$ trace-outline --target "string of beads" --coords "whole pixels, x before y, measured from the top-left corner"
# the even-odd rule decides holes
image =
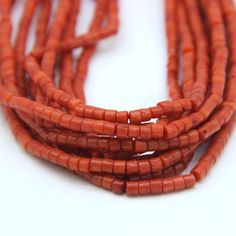
[[[199,181],[204,178],[218,158],[229,138],[235,124],[236,92],[236,11],[232,0],[165,0],[165,10],[168,60],[167,65],[167,78],[170,100],[159,102],[154,106],[130,111],[119,111],[101,108],[86,104],[84,86],[91,60],[96,51],[96,46],[100,41],[117,33],[119,25],[119,0],[97,0],[92,21],[87,33],[77,36],[75,32],[81,4],[81,0],[59,0],[54,13],[51,0],[26,0],[15,40],[12,43],[12,27],[11,14],[15,0],[0,0],[0,102],[12,131],[16,138],[26,151],[37,157],[65,168],[98,186],[116,193],[126,193],[130,195],[156,194],[177,191],[193,187]],[[197,148],[208,141],[209,145],[189,174],[180,174],[187,168]],[[26,53],[27,39],[31,29],[35,31],[35,41],[30,53]],[[80,56],[73,56],[73,49],[81,48]],[[59,84],[55,79],[55,72],[59,72]],[[31,24],[34,18],[36,18],[35,30]]]

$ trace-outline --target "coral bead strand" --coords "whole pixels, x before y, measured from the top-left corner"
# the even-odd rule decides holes
[[[116,36],[120,26],[119,0],[98,0],[94,2],[95,8],[91,22],[86,32],[80,35],[76,35],[76,25],[82,9],[80,0],[59,0],[54,11],[51,0],[28,0],[21,4],[23,9],[19,24],[15,24],[11,19],[14,0],[0,0],[0,103],[12,132],[25,151],[36,157],[61,167],[89,181],[94,185],[119,194],[126,193],[131,196],[172,192],[192,188],[208,174],[225,147],[235,125],[236,93],[236,11],[232,0],[165,0],[165,14],[167,45],[167,83],[170,100],[157,102],[153,106],[129,111],[108,109],[86,104],[84,87],[90,67],[90,63],[96,53],[96,48],[103,39]],[[195,166],[186,174],[181,173],[188,167],[197,151],[208,141],[209,145],[197,161]],[[25,52],[28,45],[28,37],[31,31],[35,32],[35,41],[29,52]],[[17,37],[12,44],[12,29],[18,26]],[[82,50],[75,56],[73,51],[78,48]],[[36,24],[31,23],[36,19]]]

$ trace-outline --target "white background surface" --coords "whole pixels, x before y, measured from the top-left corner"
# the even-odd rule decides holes
[[[117,195],[96,187],[63,169],[37,159],[25,153],[14,139],[2,114],[0,115],[0,235],[4,236],[25,235],[43,236],[76,235],[181,235],[235,235],[236,200],[236,188],[235,184],[236,172],[235,144],[236,138],[235,131],[221,157],[208,176],[191,190],[165,195],[134,198]],[[120,0],[121,8],[121,25],[119,35],[100,43],[97,53],[92,62],[88,80],[86,84],[86,94],[88,103],[108,108],[123,109],[131,109],[153,105],[159,100],[167,99],[167,93],[165,72],[166,58],[163,1],[149,0]],[[79,32],[84,32],[90,18],[93,7],[93,0],[83,1],[82,14],[78,27]],[[20,3],[14,10],[14,20],[17,21],[20,11]]]

